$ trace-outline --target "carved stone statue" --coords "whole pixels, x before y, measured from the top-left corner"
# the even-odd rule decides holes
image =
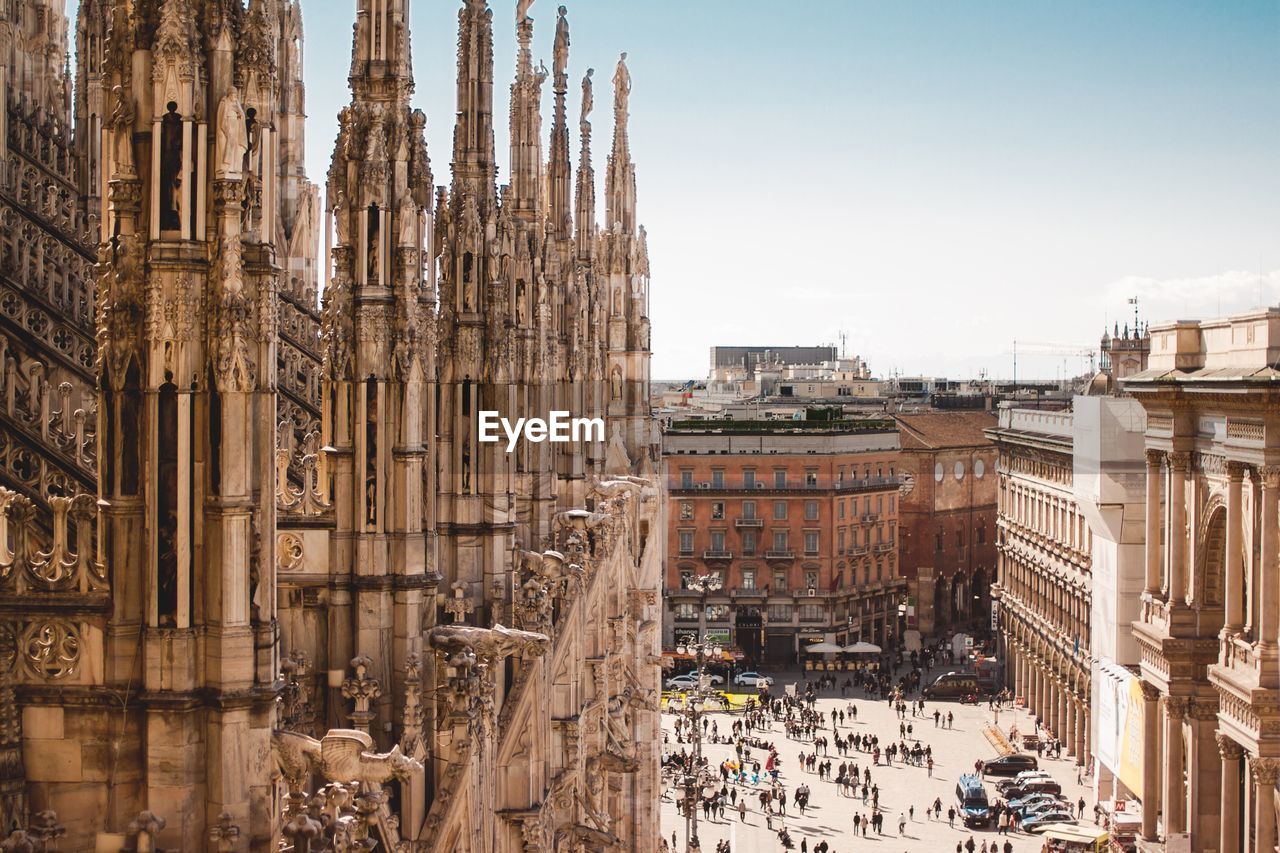
[[[618,61],[613,79],[615,94],[615,113],[625,114],[627,110],[628,100],[631,89],[631,78],[626,64],[627,52],[622,52]]]
[[[566,72],[568,61],[568,54],[570,45],[566,6],[560,5],[557,11],[558,15],[553,46],[553,69],[557,79]]]
[[[525,657],[535,657],[544,654],[550,643],[549,638],[540,633],[507,628],[498,623],[491,629],[462,625],[437,626],[431,629],[428,640],[431,647],[447,652],[470,648],[475,654],[498,658],[503,658],[515,654]]]
[[[518,0],[517,6],[516,19],[518,25],[530,19],[528,13],[535,0]]]
[[[407,196],[401,202],[398,214],[399,220],[399,245],[404,246],[416,246],[418,241],[418,227],[419,219],[418,212],[411,197]]]
[[[134,175],[132,136],[135,113],[131,99],[122,85],[117,85],[112,88],[115,102],[110,121],[110,125],[114,132],[114,156],[116,171],[123,175]]]
[[[594,103],[592,77],[594,73],[594,68],[588,68],[582,80],[582,109],[580,121],[585,123],[592,111]]]
[[[217,168],[216,175],[221,178],[236,179],[241,177],[247,145],[245,115],[239,100],[238,90],[233,85],[219,103],[217,118]]]

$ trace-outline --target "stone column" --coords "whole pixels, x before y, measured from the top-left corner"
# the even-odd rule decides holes
[[[1277,493],[1280,488],[1280,466],[1267,466],[1259,470],[1261,485],[1261,569],[1258,574],[1259,580],[1259,656],[1264,664],[1273,657],[1277,641],[1277,613],[1280,603],[1277,599],[1277,576],[1278,536],[1280,532],[1280,506]],[[1277,686],[1271,683],[1259,686],[1273,689]]]
[[[1170,515],[1170,524],[1168,532],[1169,554],[1169,601],[1171,605],[1186,603],[1185,562],[1187,539],[1186,475],[1189,463],[1189,454],[1185,452],[1176,452],[1169,455],[1170,466],[1168,500]]]
[[[1164,730],[1163,734],[1165,758],[1164,765],[1164,827],[1166,839],[1172,833],[1185,832],[1185,807],[1187,792],[1184,780],[1184,752],[1183,721],[1187,708],[1187,701],[1185,697],[1166,696],[1163,701],[1164,711]],[[1144,751],[1147,746],[1144,742]]]
[[[1272,757],[1251,757],[1249,763],[1254,785],[1253,797],[1255,853],[1273,853],[1276,843],[1276,828],[1274,794],[1277,779],[1280,775],[1280,759]]]
[[[1240,764],[1243,754],[1243,748],[1224,734],[1218,733],[1215,737],[1221,759],[1221,801],[1220,841],[1218,849],[1222,852],[1241,849],[1240,829],[1239,824]]]
[[[1149,841],[1158,841],[1157,816],[1159,808],[1159,783],[1160,765],[1156,747],[1159,737],[1158,720],[1159,710],[1158,701],[1160,694],[1157,688],[1146,682],[1141,682],[1144,703],[1143,770],[1142,812],[1142,837]]]
[[[1054,731],[1056,739],[1060,741],[1064,748],[1068,746],[1070,728],[1068,690],[1065,681],[1059,680],[1056,684],[1056,697],[1058,706],[1057,717],[1057,724]]]
[[[1243,626],[1242,539],[1243,534],[1242,481],[1245,465],[1235,461],[1228,461],[1226,465],[1228,478],[1227,513],[1225,534],[1226,548],[1224,595],[1226,611],[1223,638],[1239,634]]]
[[[1145,564],[1145,594],[1156,595],[1161,587],[1160,489],[1160,481],[1161,467],[1164,456],[1163,451],[1153,450],[1146,450],[1147,471],[1146,475]]]
[[[1068,688],[1063,691],[1066,710],[1066,722],[1062,739],[1064,743],[1064,750],[1069,756],[1075,753],[1075,733],[1077,729],[1078,721],[1077,707],[1071,690]]]
[[[1075,744],[1076,765],[1087,765],[1088,754],[1086,744],[1086,735],[1089,725],[1088,701],[1078,698],[1072,705],[1076,709]]]

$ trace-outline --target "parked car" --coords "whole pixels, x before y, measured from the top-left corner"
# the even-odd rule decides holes
[[[695,673],[687,673],[674,676],[667,680],[666,684],[669,689],[686,690],[694,689],[698,687],[698,675]],[[714,674],[708,674],[707,678],[710,684],[714,686],[718,686],[723,684],[724,680],[722,676]]]
[[[1021,812],[1022,811],[1046,804],[1058,804],[1065,807],[1067,804],[1063,798],[1052,794],[1033,794],[1027,797],[1015,800],[1008,801],[1007,805],[1012,810]]]
[[[752,671],[738,673],[733,680],[734,684],[752,687],[757,687],[765,685],[772,685],[774,681],[772,677]]]
[[[995,783],[995,787],[1000,791],[1017,786],[1023,785],[1030,781],[1039,780],[1052,780],[1052,776],[1045,771],[1035,770],[1029,770],[1020,772],[1011,779],[1004,779]]]
[[[1019,813],[1022,820],[1036,819],[1040,816],[1047,813],[1056,812],[1070,811],[1070,805],[1064,802],[1058,801],[1040,803],[1021,809]]]
[[[1020,772],[1038,769],[1038,762],[1035,756],[1024,754],[1011,754],[986,761],[983,766],[985,774],[999,776],[1014,776]]]
[[[1021,828],[1024,832],[1033,833],[1041,831],[1047,826],[1053,824],[1069,824],[1074,825],[1078,822],[1071,813],[1064,811],[1048,811],[1022,822]]]
[[[1036,779],[1007,789],[1002,792],[1006,800],[1022,799],[1032,794],[1039,793],[1047,793],[1057,795],[1061,794],[1061,785],[1055,781]]]

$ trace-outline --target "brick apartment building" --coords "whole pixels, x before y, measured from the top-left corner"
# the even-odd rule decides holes
[[[669,487],[665,638],[668,647],[679,637],[699,631],[738,648],[753,662],[775,664],[793,663],[802,647],[825,639],[842,644],[865,640],[884,645],[899,635],[898,617],[906,586],[898,570],[898,491],[900,483],[897,426],[891,421],[758,421],[676,422],[664,436],[664,471]],[[717,572],[724,586],[704,597],[687,587],[690,578]]]
[[[983,431],[997,426],[996,416],[988,412],[950,411],[896,415],[900,442],[900,471],[905,479],[899,511],[901,534],[901,570],[909,589],[907,628],[919,630],[926,637],[969,627],[989,628],[990,601],[989,587],[995,576],[997,553],[997,448]]]

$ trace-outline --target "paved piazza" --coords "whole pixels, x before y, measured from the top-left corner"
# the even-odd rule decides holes
[[[870,803],[838,794],[835,783],[799,769],[798,754],[812,752],[811,743],[787,738],[781,723],[775,722],[768,734],[757,731],[752,736],[773,741],[782,760],[779,778],[787,794],[787,816],[773,819],[774,831],[769,831],[759,807],[758,788],[739,787],[739,800],[745,792],[748,809],[744,823],[727,806],[724,820],[706,821],[698,811],[698,832],[702,853],[714,853],[719,842],[728,839],[732,853],[783,850],[775,830],[785,822],[797,852],[805,838],[810,852],[820,840],[828,841],[830,853],[866,850],[951,852],[972,835],[976,843],[1006,840],[993,828],[974,830],[964,828],[957,817],[955,829],[948,826],[947,809],[955,804],[956,777],[973,769],[974,761],[998,755],[983,731],[994,716],[985,704],[965,705],[952,701],[926,702],[926,718],[912,717],[909,708],[905,717],[923,746],[932,746],[935,765],[931,779],[926,768],[900,764],[872,766],[872,783],[878,785],[884,818],[883,835],[854,836],[851,828],[854,814],[870,814]],[[823,713],[855,703],[858,722],[845,721],[840,733],[879,736],[881,748],[899,740],[900,719],[886,700],[863,699],[861,689],[842,700],[838,689],[821,691],[816,706]],[[1085,796],[1087,817],[1091,816],[1094,802],[1087,784],[1077,784],[1077,767],[1065,756],[1061,759],[1041,759],[1040,767],[1052,774],[1072,803]],[[686,824],[669,791],[664,794],[661,813],[663,834],[668,844],[676,833],[675,851],[686,851]],[[999,710],[997,723],[1006,734],[1015,723],[1020,733],[1030,732],[1034,724],[1026,711]],[[842,759],[832,742],[828,749],[833,778],[841,760],[856,762],[860,772],[873,760],[870,753],[853,750]],[[663,713],[664,754],[692,749],[692,744],[677,744],[674,726],[675,714]],[[718,772],[719,763],[735,755],[733,745],[704,742],[703,749],[712,770]],[[1013,833],[1008,836],[1016,853],[1039,853],[1043,841],[1036,835]],[[810,805],[803,817],[793,805],[791,792],[803,782],[811,789]],[[725,736],[741,713],[713,712],[706,715]],[[954,729],[934,728],[933,709],[954,713]],[[925,806],[940,797],[943,809],[940,822],[924,816]],[[906,815],[912,805],[916,810],[903,835],[898,834],[899,813]],[[992,803],[998,798],[992,777],[986,783]],[[763,767],[767,751],[751,750]],[[774,693],[781,695],[786,681],[779,677]],[[825,733],[832,741],[829,724]]]

